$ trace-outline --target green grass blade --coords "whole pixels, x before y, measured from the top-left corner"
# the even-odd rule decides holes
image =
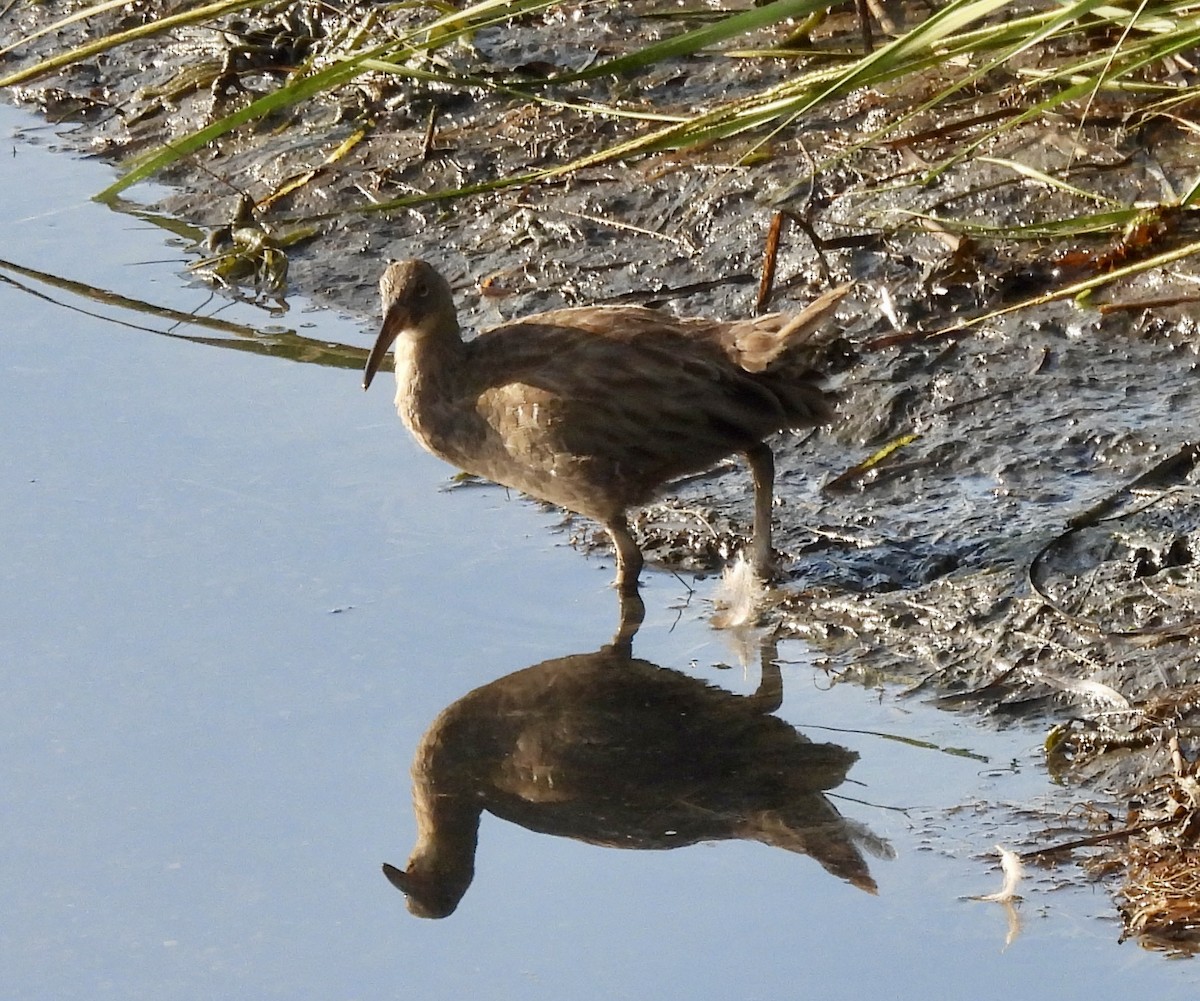
[[[202,148],[215,139],[248,122],[300,102],[314,95],[328,91],[352,78],[361,71],[359,64],[377,50],[370,50],[338,62],[292,84],[257,99],[244,107],[198,131],[153,151],[134,161],[131,170],[97,195],[96,200],[103,202],[109,200],[130,186],[150,176],[179,159]]]
[[[554,76],[554,83],[583,81],[609,75],[625,74],[650,67],[665,60],[691,55],[698,51],[730,38],[773,25],[790,18],[798,18],[828,7],[828,0],[774,0],[770,3],[723,18],[719,21],[646,46],[638,50],[574,72]]]

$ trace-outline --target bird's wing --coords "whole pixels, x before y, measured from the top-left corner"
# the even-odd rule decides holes
[[[517,449],[537,449],[670,474],[677,468],[693,469],[751,445],[788,424],[788,416],[776,393],[730,362],[718,343],[696,337],[692,325],[647,310],[615,307],[611,309],[557,311],[496,328],[469,343],[472,370],[482,382],[471,388],[487,421]]]

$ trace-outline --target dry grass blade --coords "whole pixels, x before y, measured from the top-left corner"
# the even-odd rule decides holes
[[[1122,279],[1132,277],[1185,259],[1200,254],[1200,241],[1194,241],[1138,262],[1058,288],[1054,290],[923,335],[922,339],[931,340],[952,336],[971,328],[1009,314],[1057,301],[1074,298]]]
[[[1117,208],[1119,203],[1101,194],[1077,187],[1034,167],[1006,158],[984,156],[979,158],[981,162],[989,163],[1004,167],[1035,182],[1082,199]]]
[[[214,3],[157,19],[127,30],[99,38],[94,41],[59,54],[25,69],[0,78],[0,87],[18,85],[83,61],[103,52],[140,39],[160,35],[182,26],[207,23],[232,12],[247,10],[267,5],[275,0],[220,0]],[[97,7],[82,11],[46,30],[52,30],[71,22],[86,18],[116,5],[102,4]],[[23,39],[9,45],[4,51],[12,51],[31,39]]]
[[[0,55],[7,54],[44,36],[56,33],[75,23],[86,20],[99,14],[126,6],[127,0],[105,0],[105,2],[97,4],[91,7],[80,9],[29,34],[0,47]]]

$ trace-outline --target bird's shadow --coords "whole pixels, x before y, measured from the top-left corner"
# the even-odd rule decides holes
[[[840,814],[825,793],[843,782],[858,754],[838,745],[812,742],[773,714],[782,703],[782,678],[771,641],[763,648],[761,684],[754,693],[741,697],[682,673],[632,656],[632,642],[643,613],[639,598],[623,599],[621,626],[613,642],[596,651],[546,660],[473,690],[439,714],[420,741],[411,770],[418,839],[405,869],[384,864],[386,877],[407,896],[410,912],[425,917],[446,917],[455,910],[472,881],[482,811],[533,830],[605,846],[632,849],[664,849],[723,839],[752,840],[812,857],[828,872],[868,892],[877,891],[862,852],[892,858],[889,844]]]

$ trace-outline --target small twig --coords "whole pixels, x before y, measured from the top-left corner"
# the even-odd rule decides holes
[[[1043,584],[1041,572],[1043,561],[1066,540],[1084,530],[1108,521],[1121,521],[1159,504],[1172,493],[1172,488],[1187,476],[1200,462],[1200,444],[1190,442],[1084,511],[1068,520],[1065,529],[1044,544],[1029,563],[1026,574],[1029,586],[1048,607],[1075,624],[1115,637],[1179,636],[1193,634],[1200,626],[1200,620],[1125,630],[1104,629],[1100,623],[1079,616],[1067,610],[1058,600],[1051,596]],[[1161,487],[1159,492],[1132,509],[1113,513],[1127,496]]]
[[[943,139],[961,132],[996,121],[1014,117],[1019,111],[1006,108],[947,123],[915,133],[881,141],[880,145],[889,148],[899,148],[937,139]],[[999,182],[999,186],[1010,182]],[[960,193],[953,198],[963,197]],[[974,189],[972,193],[976,193],[978,189]]]
[[[1186,442],[1178,450],[1086,510],[1068,520],[1067,525],[1071,530],[1094,526],[1107,517],[1128,494],[1151,487],[1162,487],[1174,485],[1184,479],[1200,462],[1200,443]],[[1135,512],[1127,512],[1113,517],[1121,518]]]
[[[804,214],[802,215],[794,211],[788,213],[794,224],[809,237],[816,254],[818,266],[824,282],[828,284],[832,282],[831,271],[823,252],[829,244],[818,236],[809,219],[809,215],[813,209],[818,169],[816,162],[805,145],[800,142],[800,150],[809,167],[808,179],[809,183],[804,200]]]
[[[687,238],[669,235],[618,220],[548,205],[539,205],[518,201],[514,207],[540,211],[551,210],[558,213],[622,231],[630,232],[671,243],[682,249],[690,255],[696,254],[699,248]]]
[[[791,220],[810,240],[816,253],[816,260],[823,279],[826,283],[832,283],[832,274],[825,256],[824,251],[833,245],[829,242],[824,240],[818,236],[814,228],[807,218],[799,216],[794,213],[790,213]]]
[[[769,304],[773,291],[780,240],[786,215],[783,211],[776,211],[772,217],[766,240],[763,265],[754,311],[755,315],[760,315],[765,312]]]
[[[682,298],[707,292],[725,285],[735,285],[748,284],[754,282],[754,276],[747,273],[740,273],[717,279],[663,288],[651,291],[633,291],[602,299],[596,300],[597,304],[609,305],[634,302],[646,305],[656,305],[669,300]]]
[[[1194,295],[1179,295],[1170,297],[1152,298],[1133,301],[1101,304],[1098,308],[1100,313],[1104,315],[1125,311],[1129,312],[1169,308],[1182,305],[1188,305],[1200,303],[1200,296]]]
[[[1023,861],[1030,861],[1046,855],[1072,851],[1078,848],[1104,844],[1111,841],[1134,836],[1163,826],[1170,821],[1163,819],[1140,824],[1110,832],[1025,852],[1018,856]]]
[[[856,6],[865,53],[870,54],[873,50],[873,31],[871,26],[872,8],[869,0],[856,0]],[[878,9],[878,3],[874,6]]]
[[[422,143],[421,156],[422,161],[429,161],[434,153],[434,145],[436,134],[436,127],[439,108],[435,104],[430,110]]]

